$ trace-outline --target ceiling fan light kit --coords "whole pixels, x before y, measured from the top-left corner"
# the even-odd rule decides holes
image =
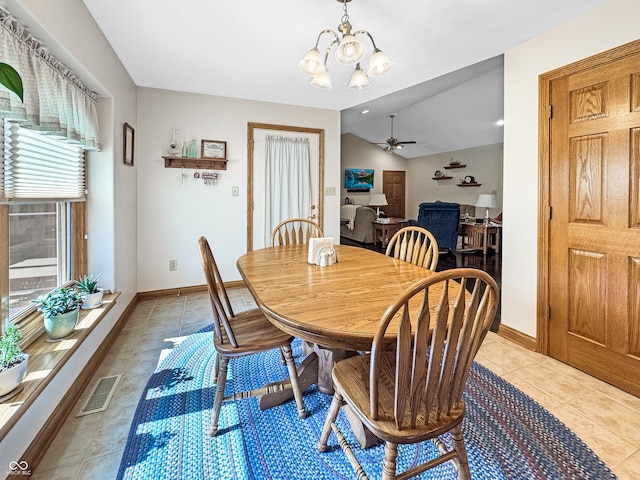
[[[332,89],[331,81],[327,65],[328,56],[332,48],[337,45],[334,55],[337,63],[347,66],[356,65],[355,69],[351,77],[348,88],[359,90],[371,86],[368,76],[379,76],[391,70],[395,65],[387,54],[378,49],[371,34],[365,30],[359,30],[352,33],[346,6],[352,0],[337,0],[343,7],[344,12],[338,30],[342,35],[342,39],[337,33],[330,29],[322,30],[318,36],[315,45],[298,63],[298,71],[313,78],[308,82],[314,87],[328,90]],[[366,35],[372,43],[374,52],[371,57],[367,73],[360,66],[360,62],[366,54],[366,48],[363,42],[358,39],[357,35]],[[328,34],[332,39],[325,51],[324,60],[318,48],[320,41],[324,34]]]
[[[415,144],[417,141],[400,141],[393,136],[393,124],[394,118],[397,114],[390,114],[389,116],[391,120],[391,136],[385,142],[377,143],[376,144],[381,146],[385,151],[392,152],[397,149],[401,149],[404,145],[411,144]]]

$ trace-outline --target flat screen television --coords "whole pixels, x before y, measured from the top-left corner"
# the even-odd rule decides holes
[[[360,191],[367,192],[374,187],[374,169],[361,169],[345,168],[345,176],[344,187],[349,191]]]

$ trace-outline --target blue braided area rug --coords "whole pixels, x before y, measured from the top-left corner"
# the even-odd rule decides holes
[[[215,387],[212,383],[215,356],[209,327],[188,337],[163,360],[148,382],[136,410],[117,476],[118,479],[268,479],[283,480],[306,479],[352,479],[356,476],[332,433],[326,453],[318,453],[316,446],[332,397],[321,393],[313,386],[305,391],[304,400],[309,416],[299,419],[294,400],[265,411],[259,410],[257,398],[226,402],[222,405],[218,435],[212,438],[208,434]],[[510,384],[477,363],[472,368],[464,396],[467,410],[463,426],[473,480],[526,479],[616,479],[615,475],[574,433],[541,406]],[[272,351],[233,360],[230,365],[225,394],[252,389],[287,377],[286,366],[281,364],[279,351]],[[380,479],[384,448],[383,443],[363,451],[352,435],[347,420],[341,411],[337,422],[370,479]],[[420,445],[399,445],[398,472],[402,471],[434,455],[436,450],[430,441]],[[458,480],[458,475],[450,461],[416,478]],[[297,363],[303,360],[300,342],[296,340],[293,345]]]

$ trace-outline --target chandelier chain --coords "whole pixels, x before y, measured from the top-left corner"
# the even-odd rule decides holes
[[[346,0],[343,3],[343,9],[344,13],[341,19],[341,24],[349,23],[349,17],[347,9],[347,4]]]

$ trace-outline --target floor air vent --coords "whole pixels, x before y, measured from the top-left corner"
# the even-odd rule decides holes
[[[80,411],[75,415],[78,417],[90,414],[101,412],[107,409],[109,403],[114,393],[121,376],[120,374],[112,376],[104,377],[99,379],[93,391]]]

